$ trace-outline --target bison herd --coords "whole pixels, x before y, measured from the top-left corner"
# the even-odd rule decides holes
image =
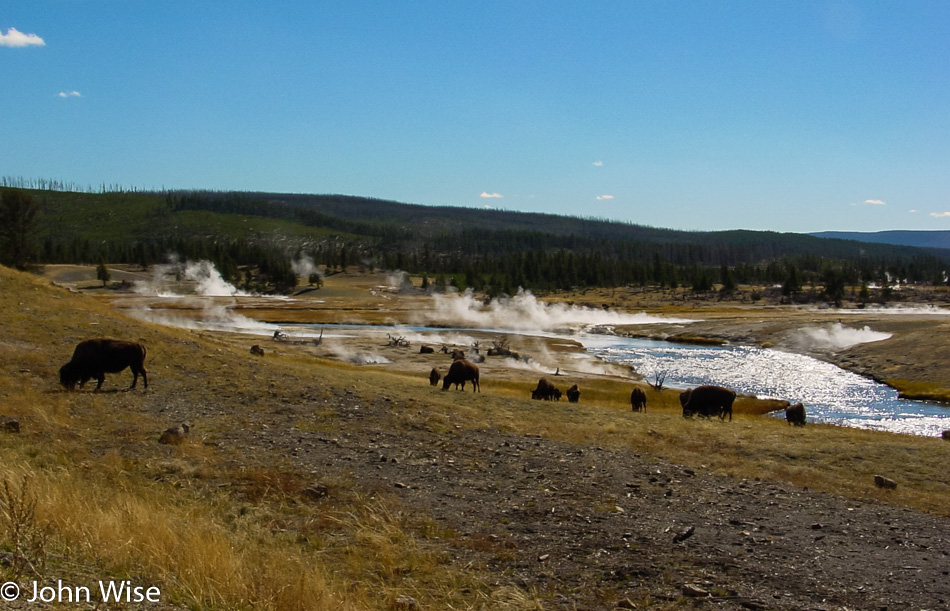
[[[691,418],[697,416],[732,421],[733,413],[733,405],[737,396],[734,390],[722,386],[710,385],[702,385],[682,391],[679,396],[683,418]],[[432,367],[429,374],[429,381],[432,386],[437,386],[441,380],[443,390],[447,390],[453,385],[458,389],[464,390],[466,382],[472,382],[472,392],[480,392],[478,365],[466,359],[463,351],[443,348],[442,352],[451,355],[453,360],[448,372],[443,377],[438,367]],[[546,377],[541,377],[531,392],[531,399],[546,401],[559,401],[565,394],[570,403],[579,403],[581,392],[576,383],[563,392]],[[785,408],[786,421],[791,425],[804,426],[806,418],[805,409],[803,403],[796,403]],[[633,412],[645,412],[647,405],[647,395],[640,386],[634,386],[628,398]],[[419,351],[425,353],[434,353],[432,348]],[[554,375],[561,375],[559,370]]]
[[[128,368],[134,374],[130,390],[135,388],[141,374],[144,386],[148,389],[148,379],[144,363],[147,352],[142,344],[121,340],[98,338],[83,341],[77,345],[69,362],[61,367],[59,372],[61,385],[69,390],[82,387],[91,379],[97,379],[96,391],[102,388],[106,373],[118,373]],[[679,399],[684,419],[697,415],[707,418],[717,417],[724,421],[727,415],[731,422],[736,392],[728,388],[712,385],[703,385],[680,392]],[[480,392],[480,377],[478,365],[466,359],[463,350],[443,351],[452,355],[452,363],[443,377],[438,368],[433,367],[429,374],[429,382],[434,387],[442,380],[442,390],[447,390],[454,385],[457,390],[464,390],[466,382],[471,382],[473,392]],[[536,400],[559,401],[563,395],[560,389],[543,376],[531,392],[531,398]],[[785,408],[786,421],[791,425],[804,426],[806,419],[805,406],[799,402]],[[637,412],[646,411],[647,395],[640,387],[634,387],[630,395],[631,410]],[[573,384],[565,392],[569,402],[578,404],[581,392],[577,384]],[[257,344],[250,349],[253,354],[263,357],[263,350]],[[435,351],[422,349],[421,353],[431,353]]]

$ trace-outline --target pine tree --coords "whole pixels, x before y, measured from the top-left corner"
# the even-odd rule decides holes
[[[101,258],[96,268],[97,274],[97,279],[103,282],[103,287],[106,287],[111,278],[110,272]]]

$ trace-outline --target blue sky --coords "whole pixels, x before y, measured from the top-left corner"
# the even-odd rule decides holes
[[[811,0],[587,2],[369,2],[137,0],[24,0],[0,6],[0,63],[5,85],[0,100],[0,176],[55,179],[95,188],[104,183],[149,189],[178,188],[353,194],[423,204],[499,208],[607,218],[676,229],[759,229],[802,232],[826,230],[950,229],[950,2]]]

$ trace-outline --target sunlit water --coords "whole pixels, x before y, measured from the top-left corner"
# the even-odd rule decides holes
[[[411,341],[467,345],[471,340],[463,335],[467,331],[564,337],[581,342],[592,356],[604,361],[630,365],[648,380],[652,380],[657,372],[664,373],[666,386],[684,388],[704,384],[718,384],[730,387],[741,393],[805,403],[809,422],[819,422],[925,436],[938,436],[950,427],[950,408],[931,403],[899,399],[895,390],[866,378],[813,358],[794,353],[740,346],[716,347],[685,345],[629,338],[605,334],[485,328],[444,328],[429,326],[392,327],[365,325],[277,325],[259,322],[239,315],[221,306],[207,307],[200,320],[184,319],[171,312],[145,310],[139,313],[145,319],[170,325],[221,331],[234,331],[269,337],[277,328],[287,331],[290,338],[306,339],[322,336],[328,343],[368,332],[378,334],[381,340],[388,334],[405,335]],[[340,356],[359,363],[388,363],[384,356],[375,353]],[[345,351],[345,343],[339,343],[339,350]]]
[[[603,360],[631,365],[650,381],[658,373],[666,373],[665,384],[670,387],[689,387],[701,384],[717,384],[732,388],[741,393],[805,403],[809,421],[927,436],[939,436],[943,430],[950,429],[950,409],[932,403],[899,399],[896,391],[887,386],[833,365],[807,356],[775,350],[738,346],[715,347],[672,344],[667,342],[605,336],[589,336],[582,340],[592,354]]]

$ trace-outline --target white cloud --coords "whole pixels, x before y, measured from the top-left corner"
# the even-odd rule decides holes
[[[882,200],[876,199],[868,199],[864,201],[864,204],[869,205],[887,205],[885,204],[887,203]]]
[[[936,218],[943,218],[950,217],[950,211],[946,211],[948,212],[934,212],[930,213],[930,216]]]
[[[34,34],[25,34],[20,32],[14,28],[10,27],[5,35],[0,32],[0,46],[11,47],[45,46],[43,39]]]
[[[74,90],[69,92],[61,91],[56,95],[61,98],[78,97],[82,97],[80,92]]]
[[[593,163],[594,166],[601,167],[604,165],[602,161],[597,161]]]
[[[605,194],[606,195],[599,195],[595,198],[598,200],[609,200],[614,199],[614,196]]]
[[[480,195],[481,198],[486,199],[499,199],[503,197],[502,195],[498,193],[494,193],[482,192]]]

